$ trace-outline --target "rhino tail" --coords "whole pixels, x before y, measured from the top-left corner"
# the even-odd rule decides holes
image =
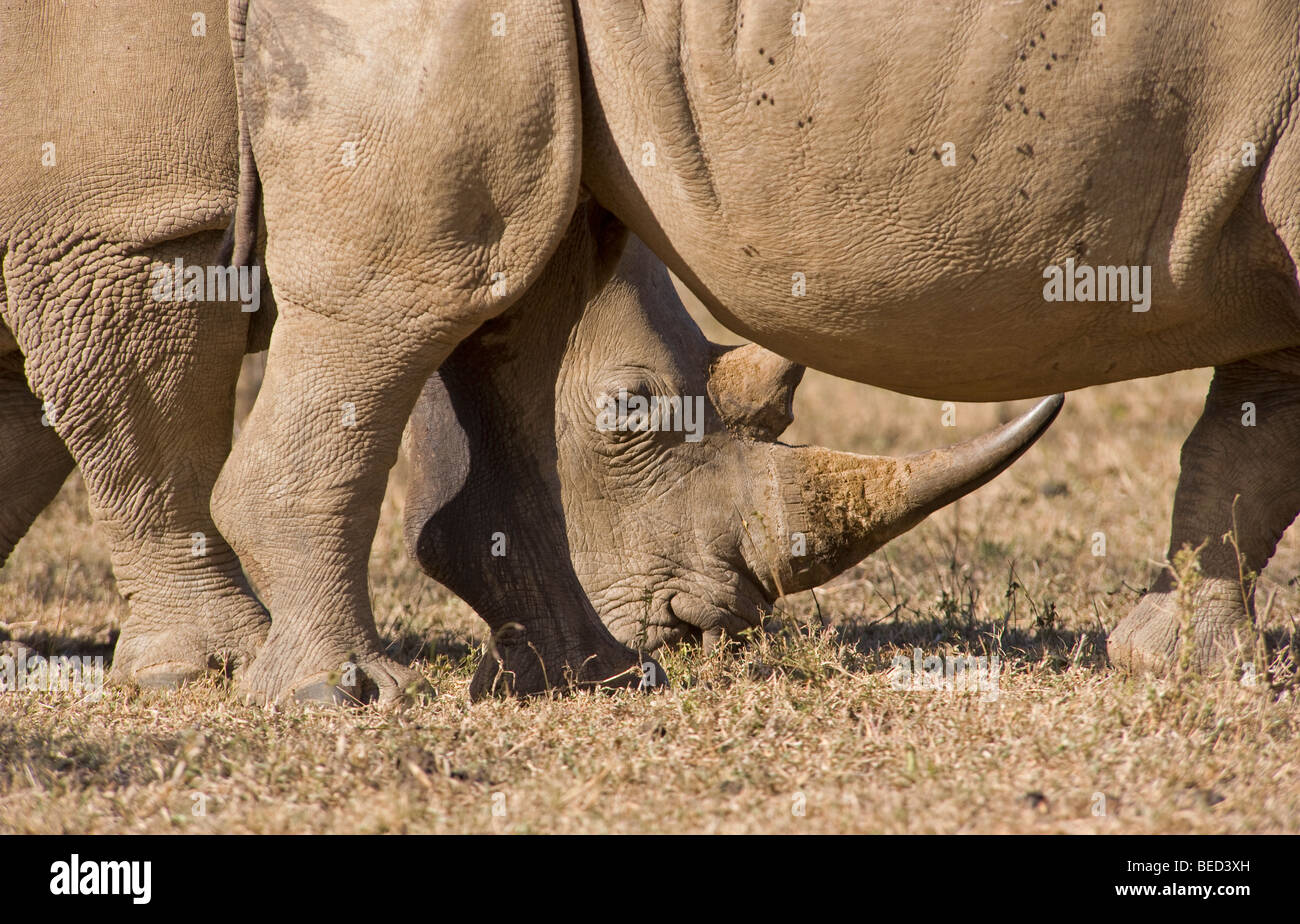
[[[255,263],[261,217],[261,187],[254,158],[244,99],[243,78],[246,29],[250,0],[228,0],[228,24],[233,60],[238,116],[238,187],[234,212],[220,243],[215,260],[218,266],[251,267]],[[264,281],[262,307],[250,322],[246,353],[256,353],[267,349],[276,314],[274,303]]]

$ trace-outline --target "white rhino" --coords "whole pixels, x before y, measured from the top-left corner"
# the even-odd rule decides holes
[[[3,95],[17,114],[2,155],[12,181],[0,204],[8,240],[0,321],[0,564],[56,491],[76,460],[86,480],[96,521],[106,532],[118,582],[132,609],[114,657],[114,673],[148,686],[172,686],[218,665],[242,675],[266,636],[270,620],[207,511],[210,489],[230,445],[232,398],[241,353],[264,346],[273,314],[269,291],[250,287],[258,276],[214,274],[208,264],[234,207],[237,177],[236,87],[222,6],[120,3],[98,14],[57,4],[0,5],[0,30],[8,39]],[[529,643],[545,651],[560,684],[571,653],[576,681],[634,666],[629,682],[640,681],[640,657],[604,630],[564,552],[563,516],[528,518],[537,509],[519,508],[524,522],[510,525],[511,554],[493,570],[498,598],[473,591],[481,562],[471,557],[440,572],[451,586],[463,588],[489,618],[527,606],[534,629]],[[552,268],[550,281],[517,307],[522,317],[580,317],[598,289],[592,278],[594,245],[574,235],[581,259]],[[531,437],[510,446],[512,498],[544,498],[556,483],[552,446]],[[492,417],[514,409],[508,404],[470,409],[476,394],[497,387],[494,353],[481,374],[445,395],[479,423],[477,434],[520,423]],[[624,543],[632,562],[653,562],[674,549],[675,536],[643,529]],[[482,484],[501,471],[498,458],[478,457],[466,480]],[[189,270],[177,278],[199,289],[161,292],[178,258]],[[335,697],[341,691],[327,682],[295,687],[303,697]],[[984,454],[990,465],[1006,463],[1014,454],[1006,441]],[[123,54],[78,54],[87,41],[123,47]],[[519,676],[516,688],[539,689],[548,678]],[[611,241],[601,256],[608,269],[618,257]],[[510,651],[510,633],[498,633],[497,651]],[[251,172],[244,171],[245,195],[256,195]],[[645,347],[667,348],[651,329]],[[207,283],[226,283],[228,292],[207,292]],[[564,643],[547,651],[548,635]]]
[[[426,385],[411,419],[405,522],[409,551],[428,573],[469,602],[494,630],[493,657],[483,659],[470,691],[476,697],[500,687],[536,693],[567,664],[576,682],[604,679],[620,654],[574,637],[572,612],[554,604],[552,590],[576,579],[615,640],[639,652],[690,637],[712,642],[758,624],[778,597],[821,584],[937,509],[991,479],[1024,451],[1050,424],[1063,400],[1057,395],[1015,422],[962,444],[897,460],[781,444],[776,440],[792,419],[792,401],[804,368],[756,346],[725,348],[709,342],[687,314],[661,261],[634,239],[624,252],[625,231],[599,204],[582,202],[560,247],[529,294],[462,342]],[[662,413],[637,416],[634,396],[658,400]]]
[[[387,471],[423,382],[467,335],[526,295],[565,236],[582,188],[661,257],[725,325],[781,355],[831,373],[912,394],[961,400],[1006,400],[1210,364],[1218,370],[1203,417],[1185,446],[1170,548],[1207,543],[1189,653],[1199,668],[1230,662],[1253,631],[1235,556],[1222,539],[1235,522],[1245,570],[1259,571],[1300,506],[1300,493],[1286,463],[1300,443],[1300,293],[1296,274],[1300,149],[1293,123],[1300,59],[1300,6],[1264,0],[1212,9],[1194,0],[917,5],[896,1],[818,5],[665,0],[427,0],[253,0],[243,84],[248,152],[262,180],[267,264],[281,309],[265,391],[217,486],[213,511],[241,556],[265,578],[276,620],[248,687],[270,697],[334,669],[341,654],[358,648],[385,696],[399,688],[400,673],[374,646],[364,567]],[[1113,633],[1110,655],[1121,664],[1164,668],[1180,642],[1171,584],[1165,577]],[[339,427],[340,405],[355,407],[358,427]],[[241,252],[247,248],[252,196],[245,196]],[[1097,301],[1100,268],[1109,301]]]
[[[94,519],[109,543],[115,576],[131,610],[112,659],[114,675],[150,687],[172,687],[218,667],[240,677],[266,638],[271,620],[208,512],[212,485],[229,450],[235,385],[244,351],[265,349],[275,311],[269,288],[240,292],[229,284],[223,300],[208,298],[209,270],[233,213],[239,177],[236,87],[225,3],[137,1],[98,10],[52,3],[0,3],[0,34],[6,38],[0,93],[14,114],[0,157],[10,179],[0,199],[6,246],[0,316],[0,565],[77,463],[86,482]],[[639,663],[635,654],[613,640],[594,613],[576,578],[562,579],[569,560],[550,548],[546,605],[566,614],[586,613],[587,626],[574,628],[583,650],[612,652],[624,663]],[[204,291],[192,300],[169,286],[176,262],[203,275]],[[325,685],[296,691],[307,697],[336,697],[337,688]],[[86,44],[122,52],[85,55]]]

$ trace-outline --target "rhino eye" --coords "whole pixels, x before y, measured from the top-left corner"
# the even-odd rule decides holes
[[[641,433],[653,432],[656,424],[655,411],[658,405],[654,391],[648,383],[636,383],[603,388],[596,398],[596,411],[595,422],[597,431],[608,438],[618,439],[631,437]]]
[[[602,388],[597,394],[595,428],[607,439],[624,441],[656,435],[664,442],[699,441],[703,426],[703,396],[694,398],[645,380]]]

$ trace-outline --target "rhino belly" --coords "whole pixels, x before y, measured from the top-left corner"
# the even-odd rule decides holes
[[[1125,11],[1123,41],[1099,34],[1041,3],[917,10],[912,3],[859,4],[837,14],[834,28],[809,20],[800,35],[788,15],[756,6],[733,18],[731,4],[669,4],[642,15],[620,5],[582,4],[586,47],[584,180],[597,196],[655,250],[725,325],[777,352],[833,374],[917,395],[999,401],[1229,361],[1300,343],[1293,292],[1260,296],[1259,267],[1271,261],[1223,236],[1251,221],[1248,174],[1234,171],[1223,153],[1244,138],[1268,138],[1292,41],[1283,14],[1257,12],[1216,31],[1171,3]],[[1204,68],[1184,67],[1189,48]],[[1258,53],[1238,53],[1251,40]]]

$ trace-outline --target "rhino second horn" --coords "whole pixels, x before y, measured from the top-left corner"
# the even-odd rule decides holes
[[[770,446],[772,493],[769,508],[777,513],[766,552],[774,594],[786,594],[816,587],[858,562],[885,543],[921,522],[926,516],[992,480],[1025,452],[1048,428],[1064,404],[1063,394],[1046,398],[1026,414],[984,435],[943,448],[898,459],[838,452],[821,448]]]
[[[763,441],[775,441],[792,422],[794,393],[803,376],[805,368],[756,344],[728,347],[714,346],[714,357],[709,376],[709,391],[713,402],[728,429],[741,436]]]

